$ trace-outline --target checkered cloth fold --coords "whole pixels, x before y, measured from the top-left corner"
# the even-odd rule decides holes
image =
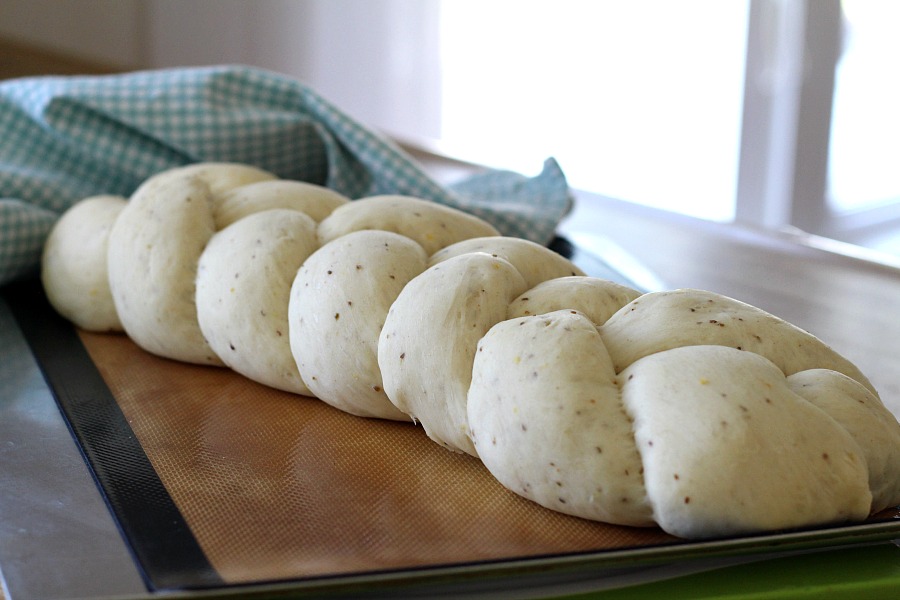
[[[493,223],[503,234],[522,237],[544,244],[550,241],[559,222],[572,206],[568,185],[556,162],[548,158],[540,175],[529,177],[506,171],[489,171],[451,186],[442,186],[393,143],[353,120],[299,81],[265,71],[237,65],[140,72],[101,77],[42,77],[0,82],[0,285],[37,270],[44,239],[58,216],[76,201],[101,193],[127,196],[147,177],[162,170],[199,161],[229,161],[255,165],[283,177],[326,185],[354,199],[379,194],[412,195],[466,210]]]

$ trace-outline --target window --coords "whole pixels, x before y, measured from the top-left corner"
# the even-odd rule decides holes
[[[841,57],[837,65],[830,136],[828,172],[828,209],[832,217],[828,234],[900,253],[900,237],[896,236],[900,214],[900,118],[900,41],[896,33],[896,26],[900,19],[900,3],[874,0],[843,0],[843,41]]]
[[[896,26],[900,21],[900,4],[893,2],[874,2],[870,0],[844,0],[845,25],[842,57],[837,67],[830,151],[830,200],[835,210],[846,211],[873,206],[900,199],[900,182],[896,176],[900,162],[900,102],[900,38],[896,34]]]
[[[122,39],[128,48],[96,46],[97,35],[62,35],[55,2],[27,0],[5,0],[7,20],[0,19],[0,34],[64,50],[103,51],[110,65],[125,57],[145,57],[141,69],[227,61],[277,70],[305,81],[358,120],[403,138],[437,140],[438,148],[458,157],[527,173],[536,172],[548,155],[558,159],[574,188],[716,221],[736,221],[773,229],[791,226],[820,235],[900,253],[900,110],[900,37],[893,31],[900,20],[900,4],[895,0],[413,0],[299,0],[295,2],[129,1],[114,20],[103,18],[106,3],[85,3],[69,16],[80,24],[65,31],[125,30],[138,32]]]
[[[604,1],[456,0],[441,2],[440,22],[442,74],[441,141],[456,154],[495,166],[529,172],[548,154],[558,159],[574,188],[713,220],[738,221],[771,228],[795,226],[813,233],[883,249],[900,249],[900,110],[900,40],[893,30],[900,17],[900,4],[887,0],[710,0],[610,2]]]
[[[454,0],[442,2],[440,20],[442,77],[441,142],[466,158],[527,173],[536,169],[549,154],[558,160],[573,187],[714,220],[733,219],[738,161],[748,9],[746,1],[694,0],[681,1],[645,0],[630,2],[567,0]]]

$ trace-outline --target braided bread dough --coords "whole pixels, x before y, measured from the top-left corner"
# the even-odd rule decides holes
[[[116,322],[145,350],[177,360],[226,366],[265,385],[317,398],[355,416],[419,421],[428,436],[448,449],[476,456],[505,487],[548,508],[581,517],[632,526],[659,526],[673,535],[696,538],[860,520],[872,512],[900,504],[900,426],[864,375],[850,362],[810,334],[746,303],[709,292],[689,289],[647,294],[586,275],[568,260],[532,242],[501,236],[490,224],[459,211],[407,196],[376,196],[352,201],[316,185],[278,180],[273,174],[243,165],[208,163],[163,172],[147,180],[130,199],[89,199],[63,216],[47,241],[42,277],[48,296],[59,312],[83,328],[115,329]],[[77,256],[89,256],[90,278],[75,277]]]
[[[772,361],[788,375],[816,367],[831,369],[845,374],[874,391],[870,382],[853,364],[809,333],[757,308],[736,300],[702,290],[677,290],[648,294],[632,302],[627,310],[618,313],[602,326],[616,369],[620,370],[642,357],[685,345],[715,344],[756,353]]]
[[[509,302],[525,289],[525,282],[520,273],[506,260],[483,253],[462,254],[431,267],[404,287],[388,314],[378,345],[378,360],[387,394],[398,408],[420,422],[430,438],[450,449],[476,455],[468,430],[466,411],[467,396],[477,341],[496,323],[504,319]]]
[[[231,188],[221,194],[215,208],[214,218],[217,230],[223,229],[229,225],[251,214],[265,210],[281,208],[302,212],[318,223],[327,217],[337,208],[349,202],[348,198],[328,188],[304,182],[278,179],[267,179]]]
[[[120,196],[102,195],[87,198],[74,206],[59,219],[51,230],[45,243],[42,256],[41,278],[48,300],[58,313],[79,327],[89,331],[122,331],[122,326],[115,308],[108,277],[107,256],[110,230],[126,204],[126,199]]]
[[[117,313],[127,334],[139,345],[151,353],[181,361],[218,366],[243,364],[240,370],[268,383],[288,376],[261,375],[262,367],[251,368],[246,362],[236,362],[233,352],[226,361],[218,353],[226,354],[222,344],[211,347],[198,320],[196,298],[197,270],[201,255],[219,228],[238,222],[252,214],[280,207],[309,212],[320,219],[349,200],[330,190],[312,184],[283,182],[270,173],[247,165],[224,163],[202,163],[165,171],[151,177],[136,190],[112,228],[108,255],[109,280]],[[302,392],[307,391],[298,378],[292,383],[278,384]],[[309,237],[307,244],[311,250],[318,241]],[[246,352],[254,345],[242,344]]]
[[[197,267],[200,256],[215,230],[212,214],[212,198],[210,186],[197,176],[176,174],[169,178],[155,180],[136,191],[114,224],[110,233],[108,263],[110,286],[117,313],[128,336],[144,349],[154,354],[185,362],[222,366],[222,361],[209,346],[199,327],[194,296]]]
[[[479,343],[468,398],[468,420],[479,457],[498,480],[508,488],[551,509],[592,519],[635,526],[651,526],[653,517],[644,487],[641,458],[636,448],[631,423],[618,396],[617,376],[594,324],[577,311],[563,310],[537,316],[512,319],[496,324]]]
[[[413,197],[394,195],[380,195],[361,199],[338,208],[319,224],[319,241],[323,244],[354,231],[363,230],[381,230],[401,234],[419,243],[429,255],[457,242],[472,238],[499,235],[498,231],[488,223],[476,217],[452,208]]]
[[[900,479],[896,475],[900,469],[900,452],[897,447],[898,439],[893,416],[873,392],[856,380],[829,369],[810,369],[787,377],[787,383],[793,392],[825,412],[851,434],[862,450],[868,470],[869,487],[873,496],[871,511],[876,512],[896,504],[900,491]]]
[[[583,271],[566,258],[540,245],[525,239],[506,237],[487,237],[464,240],[451,245],[433,254],[429,261],[429,267],[460,255],[480,252],[501,258],[513,265],[523,278],[526,286],[530,288],[542,282],[565,276],[586,275]]]
[[[285,209],[271,209],[251,214],[213,235],[199,259],[196,281],[196,312],[199,326],[208,344],[227,366],[253,380],[278,389],[305,395],[311,394],[300,377],[289,343],[288,306],[287,298],[296,273],[306,258],[317,249],[316,223],[303,212]]]
[[[572,307],[542,314],[532,300],[544,303],[539,288],[524,293],[513,305],[515,312],[532,314],[497,323],[479,342],[468,400],[468,417],[475,445],[484,464],[505,486],[547,507],[578,516],[631,525],[653,523],[678,536],[696,538],[855,520],[899,502],[900,428],[857,369],[815,337],[755,307],[706,291],[680,290],[639,295],[608,316],[610,305],[586,315],[577,299],[567,302]]]
[[[623,402],[635,422],[635,443],[641,455],[648,497],[657,521],[666,530],[684,537],[703,537],[864,519],[869,514],[871,499],[862,451],[848,432],[822,411],[792,393],[783,372],[761,355],[724,346],[684,346],[639,359],[621,373]]]
[[[584,273],[567,259],[533,242],[510,237],[486,237],[461,241],[433,254],[430,260],[431,267],[404,288],[390,310],[379,343],[379,362],[387,394],[398,408],[420,422],[430,438],[450,449],[477,456],[467,425],[466,402],[477,341],[495,324],[507,318],[508,304],[528,287],[550,279]]]
[[[302,377],[315,395],[335,407],[355,415],[408,421],[408,416],[392,404],[385,392],[377,358],[379,336],[389,309],[407,283],[426,268],[427,256],[423,248],[411,239],[393,232],[362,230],[352,232],[328,242],[303,264],[294,281],[290,297],[290,331],[291,345]]]

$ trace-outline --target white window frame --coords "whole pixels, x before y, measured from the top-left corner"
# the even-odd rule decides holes
[[[850,242],[859,242],[870,232],[900,227],[900,201],[847,212],[834,210],[829,198],[828,177],[829,142],[835,84],[835,74],[843,43],[841,0],[751,0],[750,7],[743,116],[735,216],[737,222],[769,229],[796,228],[809,233]]]
[[[735,216],[736,221],[771,229],[794,226],[807,231],[820,231],[828,217],[826,195],[828,148],[836,53],[840,46],[840,0],[752,0],[750,7],[743,116]]]

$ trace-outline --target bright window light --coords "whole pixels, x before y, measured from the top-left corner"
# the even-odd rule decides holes
[[[534,172],[549,155],[558,160],[574,188],[723,222],[733,218],[741,122],[748,5],[746,1],[694,0],[675,2],[661,0],[615,1],[559,0],[454,0],[441,3],[442,143],[468,159],[526,173]]]
[[[829,172],[830,200],[837,211],[849,211],[900,200],[900,80],[897,75],[900,70],[900,41],[895,28],[900,20],[900,3],[886,0],[843,0],[845,23],[843,55],[837,67],[829,157]]]

